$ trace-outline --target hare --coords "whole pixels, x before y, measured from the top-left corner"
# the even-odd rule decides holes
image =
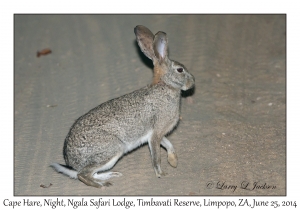
[[[122,173],[109,171],[123,155],[129,152],[143,144],[148,142],[152,159],[152,162],[156,176],[160,177],[164,174],[161,169],[161,165],[160,144],[167,150],[169,164],[173,167],[177,167],[177,156],[173,146],[165,135],[172,131],[179,121],[180,109],[181,90],[188,90],[194,86],[194,76],[190,74],[184,66],[178,62],[169,60],[167,50],[168,42],[166,33],[160,31],[154,35],[146,26],[137,25],[134,30],[139,47],[146,56],[153,61],[154,69],[154,75],[152,84],[128,94],[122,96],[108,101],[96,107],[76,120],[72,126],[64,142],[63,153],[66,164],[66,167],[57,163],[50,164],[56,171],[65,174],[71,178],[78,179],[89,186],[97,187],[108,186],[112,184],[108,181],[109,178],[122,176]]]

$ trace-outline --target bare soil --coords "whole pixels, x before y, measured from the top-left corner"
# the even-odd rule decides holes
[[[14,90],[15,107],[14,112],[15,131],[14,148],[14,195],[27,195],[286,195],[286,15],[16,15],[14,33],[15,55]],[[62,152],[64,139],[70,127],[76,119],[97,105],[111,99],[138,89],[150,83],[152,78],[152,63],[139,51],[133,31],[134,27],[141,24],[149,27],[153,32],[162,31],[168,33],[170,58],[183,63],[196,78],[196,88],[191,92],[183,93],[180,124],[169,137],[178,153],[178,168],[172,168],[167,162],[167,152],[162,148],[162,168],[168,175],[157,179],[151,164],[150,154],[147,144],[123,157],[112,170],[121,172],[124,176],[112,180],[115,185],[99,189],[90,187],[77,180],[73,180],[55,172],[49,165],[53,162],[64,163]],[[51,53],[37,57],[37,52],[47,48],[51,49]]]

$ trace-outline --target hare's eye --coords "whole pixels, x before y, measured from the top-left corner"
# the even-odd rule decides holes
[[[177,72],[182,73],[183,72],[183,68],[177,68]]]

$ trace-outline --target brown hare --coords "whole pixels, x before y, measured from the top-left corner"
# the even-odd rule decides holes
[[[108,101],[94,108],[84,115],[78,118],[71,128],[65,140],[63,151],[66,167],[55,162],[51,165],[55,170],[68,176],[75,179],[79,179],[87,185],[95,187],[109,186],[111,184],[108,179],[115,176],[121,176],[121,173],[107,171],[114,166],[120,157],[147,142],[149,146],[152,159],[152,163],[157,177],[161,177],[163,173],[160,166],[161,162],[160,148],[161,144],[167,150],[168,156],[168,161],[172,167],[177,167],[177,156],[172,144],[165,136],[175,127],[179,120],[180,108],[181,90],[187,90],[193,87],[195,82],[194,78],[183,65],[178,62],[170,60],[167,53],[168,42],[166,33],[160,31],[154,35],[149,29],[140,25],[135,27],[134,31],[136,35],[137,41],[142,51],[148,58],[152,60],[154,67],[154,76],[152,84],[128,94],[122,96]]]

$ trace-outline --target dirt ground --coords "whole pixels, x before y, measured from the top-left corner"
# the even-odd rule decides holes
[[[286,15],[15,15],[14,20],[14,55],[15,61],[14,84],[14,136],[14,195],[187,195],[286,195],[286,19]],[[181,120],[179,126],[169,137],[178,153],[178,168],[172,168],[167,162],[167,152],[162,148],[162,168],[168,175],[157,179],[151,164],[150,154],[147,144],[121,158],[112,170],[121,172],[124,176],[112,180],[115,185],[99,189],[88,187],[78,180],[73,180],[55,172],[49,165],[53,162],[64,163],[62,152],[64,140],[70,127],[76,119],[94,107],[108,100],[136,90],[150,83],[152,78],[151,62],[142,54],[137,46],[133,30],[135,26],[140,24],[149,27],[153,32],[162,31],[168,33],[170,58],[183,63],[196,78],[196,86],[190,97],[183,97],[181,107]],[[35,52],[49,47],[53,52],[45,56],[37,57]],[[42,189],[41,184],[48,186],[51,182],[51,187]]]

